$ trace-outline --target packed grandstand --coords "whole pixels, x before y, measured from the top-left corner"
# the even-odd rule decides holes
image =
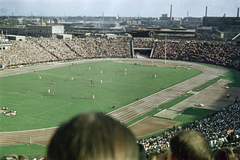
[[[179,60],[197,62],[213,64],[237,69],[238,71],[240,68],[240,52],[235,43],[227,42],[207,42],[185,41],[174,41],[168,40],[167,42],[163,41],[145,40],[138,39],[130,40],[126,38],[115,39],[97,38],[81,38],[83,39],[64,40],[60,39],[50,40],[38,40],[18,41],[0,42],[1,43],[8,43],[12,44],[11,49],[0,53],[0,62],[4,67],[11,68],[23,65],[68,60],[84,59],[103,58],[129,58],[134,56],[131,52],[136,48],[152,48],[152,52],[149,56],[150,58],[159,59],[165,58],[165,46],[166,48],[166,59],[171,60]],[[131,42],[134,45],[130,45]]]
[[[158,59],[165,59],[165,46],[166,48],[166,59],[171,60],[179,60],[205,63],[223,66],[240,70],[240,50],[236,47],[234,43],[226,42],[207,42],[185,41],[161,41],[134,39],[135,40],[123,39],[86,38],[81,39],[65,40],[56,39],[54,40],[38,40],[18,41],[0,42],[12,44],[11,49],[0,52],[0,63],[6,68],[14,68],[25,65],[59,61],[84,59],[103,58],[132,58],[131,51],[134,48],[152,48],[152,53],[151,58]],[[240,103],[236,101],[228,107],[223,108],[222,110],[207,117],[181,127],[174,127],[169,131],[147,138],[138,140],[138,143],[143,145],[147,155],[156,152],[161,153],[168,149],[170,145],[170,140],[175,134],[184,130],[194,130],[202,133],[209,142],[210,146],[214,149],[224,147],[235,147],[239,146],[240,136],[240,120],[239,116],[240,108]],[[131,47],[130,43],[134,44]]]

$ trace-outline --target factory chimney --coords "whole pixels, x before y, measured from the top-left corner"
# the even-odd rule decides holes
[[[172,24],[172,6],[171,4],[170,11],[170,24]]]
[[[206,5],[205,17],[207,17],[207,7]]]
[[[103,23],[104,21],[104,12],[102,13],[103,17]]]
[[[239,19],[239,6],[237,12],[237,16]]]
[[[40,18],[41,24],[42,27],[43,25],[43,17]]]
[[[187,11],[187,19],[189,16],[189,11]]]

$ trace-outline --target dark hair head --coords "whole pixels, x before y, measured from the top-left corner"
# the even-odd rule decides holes
[[[76,117],[60,126],[53,137],[48,148],[48,158],[51,160],[91,160],[96,159],[102,160],[122,159],[120,160],[129,159],[136,159],[139,157],[138,153],[139,149],[135,139],[133,135],[126,127],[122,125],[117,121],[101,113],[85,113],[77,116]]]
[[[237,158],[240,159],[240,147],[237,147],[233,149],[233,151]]]
[[[185,131],[180,132],[176,135],[170,140],[170,145],[171,151],[174,157],[178,160],[210,160],[212,152],[210,147],[208,143],[204,137],[200,133],[193,131],[189,131],[185,130]]]
[[[24,155],[20,155],[18,156],[19,160],[30,160]]]
[[[223,149],[218,149],[214,151],[213,155],[213,159],[216,160],[233,160],[237,159],[235,155],[231,149],[227,148],[221,148]]]

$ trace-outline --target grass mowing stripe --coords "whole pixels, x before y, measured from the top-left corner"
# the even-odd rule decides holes
[[[181,95],[181,96],[174,99],[164,104],[159,106],[157,110],[157,108],[135,119],[125,124],[125,126],[129,126],[141,120],[146,117],[151,117],[160,111],[160,109],[162,110],[167,109],[175,105],[188,98],[193,95],[191,94],[183,94],[185,95]]]

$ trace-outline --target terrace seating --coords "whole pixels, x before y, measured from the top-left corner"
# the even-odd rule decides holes
[[[12,43],[11,49],[0,52],[0,62],[3,66],[11,68],[15,68],[19,66],[24,65],[57,61],[80,59],[105,58],[130,58],[130,50],[128,40],[124,38],[115,39],[95,38],[80,38],[82,39],[64,40],[40,40],[32,41],[34,40],[24,41],[15,41],[3,42],[6,43]],[[189,42],[181,41],[166,41],[166,59],[180,60],[207,63],[229,67],[234,68],[240,70],[240,50],[236,48],[234,44],[230,43],[210,42],[197,42],[193,41]],[[144,40],[138,39],[133,41],[133,48],[153,48],[155,43],[156,47],[154,52],[152,58],[156,58],[165,59],[165,41],[157,41],[156,44],[153,40]]]
[[[236,103],[234,104],[233,104],[229,107],[224,108],[220,111],[207,117],[203,119],[197,120],[193,123],[190,123],[185,126],[179,127],[176,129],[172,129],[172,130],[152,137],[139,140],[138,143],[142,144],[143,145],[145,149],[147,154],[150,154],[152,152],[160,152],[158,153],[165,151],[169,146],[170,139],[177,133],[183,130],[194,130],[203,134],[205,138],[210,142],[208,143],[212,146],[212,150],[221,147],[235,147],[240,145],[240,138],[239,125],[235,123],[240,121],[238,113],[240,109],[240,103]],[[229,131],[231,131],[234,136],[234,140],[229,141],[227,140],[230,135]]]

